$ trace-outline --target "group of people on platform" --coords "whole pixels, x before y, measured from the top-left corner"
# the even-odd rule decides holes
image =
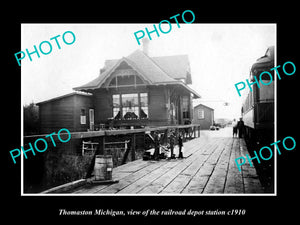
[[[242,138],[244,133],[244,129],[245,129],[243,120],[242,119],[241,117],[239,121],[236,121],[234,118],[232,123],[233,129],[233,138],[239,136],[237,137]]]
[[[170,159],[175,159],[174,148],[176,144],[176,137],[177,139],[177,143],[179,148],[179,151],[178,158],[183,158],[182,148],[183,146],[183,139],[181,135],[178,135],[178,138],[176,136],[175,132],[171,132],[169,136],[168,137],[168,144],[170,151]],[[233,129],[233,137],[235,137],[242,138],[244,134],[244,129],[245,129],[243,121],[241,117],[238,122],[234,118],[232,123]],[[154,134],[153,138],[154,142],[154,150],[153,159],[155,160],[159,160],[160,156],[160,146],[161,148],[160,142],[160,138],[158,132],[155,131]]]
[[[175,159],[174,148],[176,144],[176,134],[173,132],[171,132],[168,138],[168,144],[170,151],[170,159]],[[153,154],[154,160],[159,160],[160,148],[160,141],[159,136],[157,132],[154,132],[154,156]],[[179,150],[178,158],[183,158],[182,148],[183,146],[183,140],[181,135],[179,135],[177,140],[178,144]]]

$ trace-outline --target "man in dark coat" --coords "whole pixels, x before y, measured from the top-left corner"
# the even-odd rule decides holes
[[[173,152],[174,152],[175,140],[175,134],[174,136],[173,131],[170,136],[169,141],[170,146],[171,154],[170,158],[173,159],[175,158]]]
[[[153,157],[154,155],[154,160],[159,160],[159,150],[160,146],[158,133],[155,131],[154,134],[154,153]]]
[[[242,138],[243,137],[244,127],[244,123],[241,117],[239,122],[238,120],[237,126],[239,138]]]
[[[182,148],[183,146],[183,141],[181,135],[179,135],[178,139],[179,153],[178,158],[183,158]]]

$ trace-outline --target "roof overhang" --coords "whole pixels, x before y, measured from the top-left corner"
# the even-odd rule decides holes
[[[181,87],[190,93],[194,95],[194,97],[192,98],[196,99],[201,98],[201,95],[197,93],[197,92],[181,81],[176,81],[172,82],[163,82],[154,84],[157,86],[158,85],[177,85]]]
[[[180,85],[184,87],[186,89],[191,93],[193,94],[193,98],[196,99],[201,98],[200,94],[199,94],[191,88],[185,84],[181,82],[180,81]]]

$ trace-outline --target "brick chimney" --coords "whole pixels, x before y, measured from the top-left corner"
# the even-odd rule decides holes
[[[143,52],[147,55],[149,56],[149,42],[150,42],[148,38],[144,38],[143,40],[142,38],[143,48]]]

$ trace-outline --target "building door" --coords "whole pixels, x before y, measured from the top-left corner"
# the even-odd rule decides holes
[[[90,129],[92,131],[94,131],[94,109],[89,109],[89,115]]]

